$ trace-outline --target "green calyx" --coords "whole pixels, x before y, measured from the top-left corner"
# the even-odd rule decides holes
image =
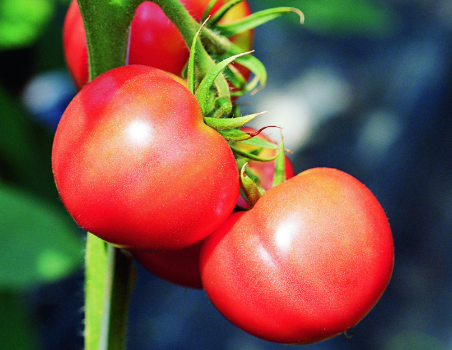
[[[251,136],[251,138],[242,140],[241,142],[260,147],[259,148],[249,152],[245,152],[234,146],[230,146],[236,156],[236,161],[240,171],[241,194],[247,203],[249,209],[253,208],[253,207],[258,200],[266,191],[259,185],[259,179],[247,166],[249,161],[270,161],[275,160],[275,164],[273,182],[273,187],[278,185],[286,180],[285,171],[285,151],[282,133],[281,133],[281,141],[279,146],[267,141],[254,137],[257,135]],[[268,158],[259,157],[259,155],[263,148],[279,149],[274,157]]]
[[[265,192],[252,177],[253,177],[250,173],[246,171],[246,167],[247,163],[246,163],[241,167],[240,176],[241,192],[249,208],[249,209],[253,208],[255,204],[258,200]]]

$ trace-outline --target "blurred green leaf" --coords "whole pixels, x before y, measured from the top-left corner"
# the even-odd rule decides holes
[[[0,316],[0,336],[2,349],[29,350],[37,349],[38,345],[36,340],[37,334],[31,315],[26,308],[23,295],[10,291],[0,290],[0,305],[2,305]]]
[[[50,205],[46,202],[16,188],[0,183],[0,238],[2,243],[0,247],[0,288],[21,289],[41,283],[53,281],[63,277],[83,265],[83,240],[77,237],[74,225],[64,211]]]
[[[40,195],[45,198],[56,202],[58,198],[51,169],[51,164],[50,160],[53,135],[46,133],[32,124],[13,96],[0,86],[0,177]]]
[[[389,338],[386,342],[382,350],[403,350],[407,349],[414,350],[446,350],[451,348],[445,344],[445,343],[434,337],[422,332],[410,331],[405,331],[407,332],[402,332],[393,337]]]
[[[366,36],[384,36],[393,32],[397,25],[397,17],[395,13],[389,6],[377,1],[371,0],[261,0],[259,6],[269,7],[284,6],[289,6],[297,8],[303,12],[305,17],[304,27],[318,33],[333,35],[343,35],[347,36],[351,35]],[[299,25],[297,21],[293,21],[294,25]]]
[[[0,49],[11,49],[26,46],[32,44],[42,33],[46,26],[52,18],[55,8],[55,0],[0,0]]]

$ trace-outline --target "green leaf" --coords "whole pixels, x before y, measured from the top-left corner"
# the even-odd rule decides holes
[[[43,133],[41,129],[34,127],[21,108],[20,104],[15,97],[0,86],[0,158],[2,162],[2,167],[0,175],[23,188],[30,189],[44,198],[60,203],[57,196],[55,196],[55,187],[49,159],[50,159],[53,136],[48,133]]]
[[[257,27],[270,21],[285,14],[290,13],[294,13],[298,14],[300,18],[300,22],[303,23],[304,19],[303,13],[296,8],[290,7],[279,7],[277,8],[273,8],[256,12],[242,19],[233,22],[228,24],[218,24],[214,27],[219,31],[220,34],[225,36],[230,37]]]
[[[267,112],[262,112],[235,118],[220,118],[204,117],[205,123],[211,127],[217,130],[227,129],[231,129],[236,128],[242,126],[255,118],[260,115],[261,115]]]
[[[201,22],[205,22],[208,17],[211,10],[219,0],[211,0],[208,5],[204,11],[203,15],[201,19]]]
[[[369,0],[285,0],[283,5],[299,8],[303,11],[306,19],[304,26],[314,32],[335,36],[357,36],[380,37],[388,35],[394,32],[398,25],[400,19],[387,3]],[[258,5],[266,8],[280,5],[281,0],[261,0]]]
[[[255,77],[245,88],[241,94],[246,93],[252,90],[256,87],[259,81],[262,89],[266,84],[267,78],[267,72],[265,67],[261,61],[254,56],[250,55],[243,55],[245,56],[240,56],[236,58],[236,63],[237,63],[249,69],[255,76]],[[221,55],[220,59],[236,54],[242,50],[239,47],[232,43],[231,44],[231,50],[225,55]]]
[[[244,197],[247,203],[249,208],[251,209],[262,195],[266,192],[251,179],[245,171],[246,163],[241,167],[240,178],[241,188],[244,194]]]
[[[225,67],[239,57],[249,54],[251,52],[247,52],[243,53],[240,53],[231,57],[229,57],[217,64],[208,72],[201,82],[195,94],[198,101],[204,114],[206,114],[206,103],[207,99],[210,89],[213,84],[215,80]]]
[[[29,194],[11,186],[0,184],[0,235],[2,243],[0,249],[0,287],[7,288],[24,289],[41,283],[54,281],[64,277],[76,269],[81,268],[83,261],[83,240],[76,235],[75,226],[65,212]]]
[[[189,58],[187,66],[187,75],[188,87],[190,91],[194,94],[195,92],[195,85],[196,81],[195,72],[195,66],[196,48],[198,39],[202,28],[205,23],[205,21],[202,26],[199,29],[193,39],[192,45],[191,45]]]
[[[249,134],[238,129],[226,129],[222,130],[218,130],[221,135],[228,141],[243,141],[251,138],[252,136],[249,135]]]
[[[239,3],[245,1],[243,0],[230,0],[219,9],[218,10],[211,18],[209,22],[209,26],[212,27],[216,25],[230,9]]]
[[[53,16],[55,8],[55,4],[54,0],[0,0],[0,50],[13,49],[30,45],[41,35]]]
[[[230,83],[235,87],[239,89],[243,89],[247,84],[247,81],[238,69],[232,65],[230,65],[225,68],[224,73],[225,76]]]
[[[275,161],[275,169],[273,181],[273,186],[276,186],[286,180],[285,171],[285,153],[283,137],[282,130],[281,132],[281,141],[280,143],[278,155]]]
[[[382,350],[403,350],[407,349],[414,350],[446,350],[450,349],[450,345],[440,339],[428,334],[418,330],[414,331],[404,331],[400,332],[393,336],[385,340]]]
[[[2,340],[1,349],[28,350],[34,350],[40,348],[37,341],[37,332],[36,325],[33,321],[33,317],[30,313],[26,303],[26,293],[16,292],[18,291],[5,290],[1,289],[0,292],[0,305],[2,305],[0,316],[0,339]]]
[[[277,153],[274,157],[267,158],[263,157],[260,157],[253,152],[247,152],[239,149],[232,145],[230,145],[231,150],[237,155],[245,158],[250,160],[254,160],[264,162],[268,162],[276,159],[278,155]]]
[[[263,148],[274,149],[278,149],[279,147],[275,144],[271,142],[257,137],[254,137],[240,142],[244,143],[258,147]]]

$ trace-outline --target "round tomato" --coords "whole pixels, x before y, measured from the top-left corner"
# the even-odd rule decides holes
[[[215,230],[231,213],[237,200],[240,187],[235,159],[228,144],[220,134],[205,124],[199,104],[193,94],[181,83],[182,79],[148,66],[129,65],[120,67],[104,73],[85,86],[71,102],[63,115],[56,132],[52,153],[52,165],[55,181],[63,203],[78,224],[86,230],[115,245],[123,248],[153,250],[162,249],[182,249],[199,241]]]
[[[201,241],[193,245],[184,249],[175,251],[147,252],[132,252],[135,259],[147,270],[157,276],[170,282],[186,287],[199,289],[203,289],[199,268],[199,258],[202,245],[204,241]]]
[[[189,51],[182,37],[174,24],[170,22],[161,9],[154,3],[145,0],[138,8],[131,25],[131,33],[129,53],[129,64],[142,64],[152,66],[175,74],[180,75],[188,59]],[[72,0],[67,12],[63,29],[63,43],[65,58],[70,72],[79,90],[88,82],[88,61],[86,40],[82,17],[76,0]],[[195,20],[200,20],[210,0],[180,0]],[[221,21],[222,25],[244,17],[251,13],[248,3],[243,1],[232,8]],[[252,49],[253,31],[248,31],[230,38],[233,42],[246,51]],[[219,0],[210,13],[214,14],[227,0]],[[250,75],[250,71],[241,68],[241,72],[247,79]]]
[[[315,168],[303,172],[266,192],[249,211],[235,213],[214,233],[207,238],[203,246],[200,263],[202,280],[205,291],[213,303],[224,316],[240,328],[258,337],[275,342],[305,344],[324,340],[348,330],[362,319],[378,301],[388,284],[392,273],[394,254],[392,235],[385,213],[376,198],[363,184],[353,177],[341,171],[328,168]]]

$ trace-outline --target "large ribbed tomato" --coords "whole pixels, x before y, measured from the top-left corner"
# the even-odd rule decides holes
[[[175,26],[157,5],[146,0],[138,7],[131,26],[131,32],[129,54],[129,64],[142,64],[152,66],[175,74],[180,75],[188,59],[189,51],[181,35]],[[79,90],[88,82],[88,62],[86,41],[82,18],[76,0],[72,0],[65,18],[63,30],[63,43],[65,58],[70,72]],[[211,0],[180,0],[195,20],[199,21]],[[225,24],[249,15],[251,11],[247,2],[243,1],[232,8],[223,18],[221,23]],[[252,49],[253,31],[251,30],[232,37],[232,41],[245,51]],[[219,0],[210,13],[214,14],[227,0]],[[247,70],[242,68],[241,72],[247,79],[251,73]]]
[[[201,240],[211,233],[231,214],[239,194],[239,183],[237,165],[228,144],[219,133],[205,124],[199,104],[193,94],[178,80],[182,79],[148,66],[129,65],[117,68],[102,74],[84,87],[71,102],[62,117],[57,129],[53,145],[52,164],[56,184],[64,205],[80,226],[110,243],[123,248],[152,250],[157,249],[182,249]]]
[[[346,331],[355,325],[372,309],[383,293],[389,282],[393,268],[394,252],[391,230],[384,212],[378,201],[364,185],[353,177],[341,171],[328,168],[315,168],[306,171],[268,190],[249,211],[235,213],[214,233],[206,239],[201,252],[201,275],[204,288],[211,301],[225,317],[242,329],[258,337],[275,342],[305,344],[324,340]]]

